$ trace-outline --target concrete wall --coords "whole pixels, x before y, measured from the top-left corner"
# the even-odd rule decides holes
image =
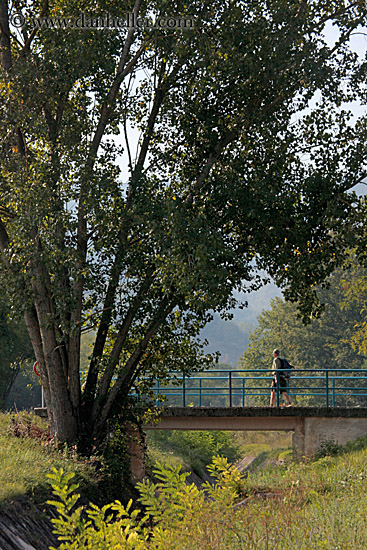
[[[310,456],[316,453],[322,443],[331,440],[339,444],[344,444],[367,434],[367,418],[306,418],[304,420],[304,447],[299,449],[306,456]],[[302,435],[298,445],[302,447]]]

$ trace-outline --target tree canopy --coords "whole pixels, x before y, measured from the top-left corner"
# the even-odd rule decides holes
[[[188,31],[146,27],[110,30],[40,28],[15,30],[9,23],[16,7],[26,17],[78,17],[80,13],[122,15],[115,2],[45,0],[13,3],[0,1],[0,53],[1,57],[0,106],[0,243],[2,283],[9,288],[14,307],[23,312],[40,369],[53,434],[63,441],[101,440],[108,420],[127,406],[129,391],[138,378],[164,376],[169,369],[191,370],[210,364],[195,336],[214,310],[224,315],[234,304],[232,290],[251,290],[262,284],[257,269],[270,273],[291,299],[298,299],[307,313],[316,305],[314,287],[330,273],[342,258],[355,197],[347,192],[366,175],[365,117],[355,122],[344,104],[353,101],[365,102],[365,60],[360,60],[349,48],[350,35],[366,21],[366,2],[283,0],[233,2],[212,0],[169,3],[170,15],[191,16],[196,27]],[[80,333],[91,328],[97,333],[83,390],[80,383]],[[136,15],[167,14],[168,7],[160,0],[125,2],[123,9]],[[326,45],[322,30],[331,22],[339,32],[335,46]],[[134,131],[141,133],[136,148],[132,138]],[[128,178],[122,177],[121,165],[128,171]]]

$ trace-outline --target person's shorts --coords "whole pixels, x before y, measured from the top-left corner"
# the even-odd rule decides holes
[[[286,393],[288,390],[287,383],[287,379],[283,376],[279,376],[279,392],[282,393]],[[274,377],[271,385],[271,389],[272,391],[276,391],[277,387],[276,377]]]

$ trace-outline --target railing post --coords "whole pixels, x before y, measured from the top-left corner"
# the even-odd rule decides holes
[[[199,407],[203,406],[202,405],[202,380],[200,376],[199,381]]]
[[[242,406],[245,407],[245,386],[246,380],[244,377],[242,380]]]
[[[157,379],[156,390],[156,397],[157,395],[156,403],[157,408],[159,405],[159,401],[158,397],[159,391],[159,379]]]
[[[279,407],[280,401],[280,374],[278,370],[276,370],[276,406]]]
[[[229,406],[232,407],[232,373],[233,372],[229,371]]]
[[[183,385],[182,387],[183,391],[182,395],[183,403],[183,407],[187,406],[186,405],[186,395],[185,378],[185,373],[183,373]]]
[[[333,378],[332,381],[332,406],[335,407],[335,378]]]
[[[326,394],[326,407],[329,407],[329,376],[328,369],[325,369],[325,376]]]

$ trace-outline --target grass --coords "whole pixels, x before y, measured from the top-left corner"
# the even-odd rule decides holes
[[[182,501],[171,506],[168,501],[178,488],[174,488],[166,493],[165,509],[158,513],[163,517],[176,506],[181,512],[167,523],[161,545],[153,546],[157,549],[168,550],[179,548],[194,550],[273,550],[308,550],[312,549],[341,550],[366,550],[367,541],[367,436],[343,447],[327,444],[316,459],[306,462],[295,462],[290,458],[289,434],[273,434],[269,432],[250,433],[210,432],[191,432],[182,439],[182,435],[156,432],[155,439],[150,438],[150,455],[177,466],[183,464],[188,468],[195,457],[203,466],[212,450],[227,451],[239,457],[257,455],[257,459],[245,479],[241,503],[233,508],[219,501],[201,500],[182,488]],[[95,472],[91,465],[79,460],[71,450],[58,451],[41,438],[21,437],[11,425],[11,414],[0,415],[0,506],[11,500],[27,497],[39,503],[45,502],[50,494],[47,476],[54,467],[69,472],[76,472],[82,494],[90,500],[91,488],[96,487]],[[28,419],[44,431],[46,425],[40,418],[22,414],[22,425],[26,427]],[[151,548],[149,540],[141,548]]]
[[[133,517],[125,519],[132,535],[127,546],[125,538],[121,538],[121,528],[117,531],[111,528],[105,546],[118,549],[153,550],[233,550],[312,550],[316,549],[333,550],[365,550],[367,546],[367,501],[365,497],[367,488],[367,438],[363,438],[343,448],[330,447],[334,456],[326,455],[307,463],[285,460],[283,464],[263,466],[250,473],[246,479],[239,481],[236,471],[223,478],[219,487],[207,488],[210,498],[194,486],[187,487],[177,472],[169,471],[157,473],[158,482],[152,486],[145,484],[140,485],[144,503],[152,521],[144,524],[144,532],[137,530]],[[85,548],[85,540],[82,536],[74,545],[75,550]],[[95,540],[99,540],[101,529],[90,524]],[[238,490],[242,491],[236,504],[234,498]],[[70,515],[69,525],[74,522]],[[115,539],[116,544],[108,546]]]
[[[235,518],[243,522],[237,525],[242,538],[246,540],[247,548],[268,549],[281,547],[288,550],[317,548],[338,549],[367,549],[367,502],[365,496],[367,488],[367,439],[364,438],[342,450],[338,456],[326,456],[309,463],[290,463],[280,467],[271,467],[253,472],[247,481],[249,496],[246,511]],[[257,497],[260,492],[269,495],[266,499]]]
[[[20,413],[19,417],[12,414],[0,414],[0,506],[3,506],[5,502],[14,499],[20,499],[26,496],[37,502],[43,502],[49,493],[50,487],[46,476],[54,467],[63,469],[68,472],[75,472],[79,482],[90,499],[96,491],[95,474],[90,465],[77,460],[76,456],[65,448],[62,452],[58,451],[47,442],[46,438],[42,438],[42,430],[47,431],[47,425],[45,421],[29,413]],[[35,437],[23,437],[18,431],[25,431],[29,423],[40,428]],[[17,421],[18,428],[13,424],[12,419]]]
[[[49,485],[46,475],[54,468],[62,468],[67,472],[75,472],[81,487],[91,500],[96,500],[97,486],[94,469],[87,463],[80,460],[66,448],[61,452],[56,450],[41,437],[36,438],[15,436],[16,428],[12,427],[12,418],[23,430],[29,423],[39,427],[41,431],[47,431],[47,422],[33,414],[21,412],[19,416],[12,414],[0,414],[0,506],[12,499],[27,496],[41,502],[49,491]],[[281,451],[291,443],[287,433],[259,432],[179,432],[155,431],[148,434],[148,452],[151,468],[158,462],[180,467],[185,471],[194,471],[200,476],[215,454],[223,454],[233,462],[245,456],[261,456],[264,463],[270,458],[276,458]]]
[[[205,507],[195,510],[191,525],[172,525],[171,530],[167,535],[164,550],[171,550],[168,541],[172,539],[172,547],[188,548],[185,530],[189,532],[190,550],[203,550],[207,548],[214,550],[275,550],[279,548],[286,550],[308,550],[312,549],[343,550],[365,550],[367,546],[367,437],[341,447],[334,445],[326,445],[315,459],[304,462],[292,461],[289,434],[250,433],[252,432],[233,434],[242,456],[257,456],[245,481],[246,495],[240,507],[230,511],[220,507],[209,513]],[[161,449],[161,459],[166,453]],[[223,526],[218,531],[217,525]]]
[[[216,431],[175,431],[155,430],[148,433],[147,437],[148,457],[148,461],[151,470],[157,462],[172,466],[181,466],[183,471],[193,471],[200,476],[208,465],[211,463],[213,456],[221,454],[227,457],[230,461],[234,461],[241,457],[241,453],[240,448],[232,432]]]
[[[308,550],[312,549],[343,550],[365,550],[367,546],[367,438],[362,438],[342,448],[332,450],[335,456],[320,456],[317,460],[306,462],[296,462],[289,460],[289,452],[283,451],[276,456],[285,458],[284,465],[274,464],[258,467],[252,470],[246,480],[246,497],[239,509],[228,514],[223,507],[215,518],[208,515],[204,509],[196,513],[195,520],[203,525],[212,525],[219,522],[223,525],[222,537],[218,536],[215,543],[210,542],[211,533],[200,532],[193,524],[191,528],[190,548],[200,550],[209,547],[213,550],[229,549],[234,550],[274,550],[280,548],[287,550]],[[175,534],[177,547],[184,547],[184,543],[180,541],[180,531],[178,526]]]

